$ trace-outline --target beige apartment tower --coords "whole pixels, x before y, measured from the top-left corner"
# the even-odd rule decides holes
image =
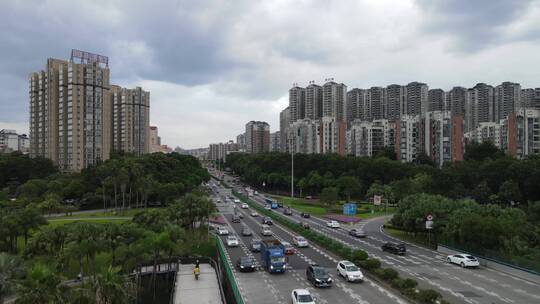
[[[135,155],[141,155],[149,152],[150,147],[149,140],[150,137],[149,132],[150,128],[149,121],[150,93],[139,87],[132,89],[123,88],[113,84],[110,91],[112,107],[112,151],[131,153]]]
[[[94,165],[100,161],[109,159],[111,126],[110,113],[111,107],[109,91],[109,68],[96,61],[77,62],[54,59],[48,59],[45,70],[30,74],[29,81],[30,109],[30,154],[34,157],[39,156],[50,158],[63,171],[77,172],[84,168]]]

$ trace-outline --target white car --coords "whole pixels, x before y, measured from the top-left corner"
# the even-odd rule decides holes
[[[240,203],[240,200],[238,199],[234,199],[234,203]]]
[[[271,210],[271,206],[267,204],[267,205],[264,206],[264,209],[267,210]]]
[[[217,230],[218,235],[228,235],[229,233],[228,229],[224,227],[219,227]]]
[[[239,246],[239,242],[237,237],[232,235],[227,237],[226,242],[228,247],[237,247]]]
[[[241,205],[242,210],[243,209],[248,209],[249,208],[248,204],[244,203]]]
[[[473,256],[465,254],[457,254],[453,255],[449,255],[447,258],[447,262],[459,265],[464,268],[467,267],[479,267],[480,265],[478,259]]]
[[[252,218],[253,217],[258,217],[259,215],[257,212],[253,211],[251,213]]]
[[[296,246],[300,248],[304,248],[309,246],[308,241],[302,236],[294,236],[292,240],[292,243]]]
[[[331,220],[331,221],[326,222],[327,227],[334,228],[340,228],[340,224],[336,221],[335,220]]]
[[[291,296],[292,304],[315,304],[315,301],[313,297],[307,289],[294,289],[291,294]]]
[[[337,270],[338,274],[350,282],[362,282],[364,279],[363,273],[361,271],[355,264],[349,261],[343,260],[344,261],[339,261],[337,265]]]

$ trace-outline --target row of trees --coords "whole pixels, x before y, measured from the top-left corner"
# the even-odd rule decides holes
[[[38,158],[32,159],[18,153],[0,157],[0,167],[8,168],[6,173],[0,170],[0,201],[15,197],[21,204],[38,203],[41,210],[45,213],[58,211],[63,203],[67,202],[87,208],[98,207],[120,209],[146,206],[149,202],[153,203],[168,204],[178,197],[188,192],[210,178],[207,171],[202,168],[198,160],[193,157],[175,153],[169,154],[154,153],[137,157],[130,155],[118,155],[96,166],[84,170],[79,174],[63,174],[57,173],[50,161]],[[38,172],[32,174],[22,173],[25,169],[33,173],[32,166],[37,166]]]
[[[46,225],[46,220],[38,213],[33,213],[31,218],[27,216],[31,206],[21,208],[15,203],[1,207],[2,217],[0,223],[2,252],[4,248],[12,254],[0,253],[1,290],[0,298],[15,289],[18,295],[17,303],[127,303],[133,296],[133,284],[125,275],[130,273],[139,265],[158,264],[160,259],[192,254],[200,244],[208,239],[205,224],[211,214],[215,212],[214,205],[202,191],[195,190],[175,201],[165,208],[143,210],[136,214],[130,222],[109,222],[105,223],[75,222],[64,225]],[[24,248],[17,248],[16,241],[21,235],[28,235],[29,231],[31,235]],[[67,284],[64,280],[74,278],[78,273],[83,275],[82,281],[77,284]],[[11,217],[15,223],[33,222],[28,225],[18,225],[4,222]]]
[[[452,200],[439,195],[416,194],[408,196],[401,200],[398,209],[391,221],[392,225],[413,234],[426,234],[425,225],[426,215],[430,214],[434,216],[433,234],[439,242],[445,243],[451,246],[468,250],[483,255],[506,260],[509,262],[540,271],[540,223],[540,201],[530,202],[526,208],[508,208],[493,204],[481,205],[474,201],[469,199]]]
[[[447,164],[440,169],[435,167],[428,159],[414,163],[403,163],[384,156],[371,158],[367,157],[340,156],[333,154],[295,154],[295,184],[297,191],[296,195],[320,195],[325,188],[334,188],[325,192],[337,192],[342,199],[353,198],[362,199],[376,192],[384,191],[389,200],[397,201],[410,194],[423,192],[433,194],[438,194],[451,198],[472,198],[483,204],[492,203],[509,205],[540,200],[540,162],[540,157],[532,156],[524,160],[517,160],[500,152],[490,142],[480,144],[472,144],[468,146],[464,161],[452,164]],[[264,188],[268,191],[287,193],[290,189],[290,155],[285,153],[275,153],[251,154],[234,153],[227,158],[227,166],[241,176],[243,180],[257,188]]]

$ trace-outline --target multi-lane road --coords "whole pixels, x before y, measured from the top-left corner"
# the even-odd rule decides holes
[[[246,303],[289,303],[291,291],[297,288],[306,288],[318,299],[317,303],[331,304],[336,303],[359,303],[363,304],[376,303],[394,303],[403,304],[408,303],[404,299],[367,278],[363,283],[352,283],[346,282],[336,274],[336,266],[338,258],[311,244],[308,248],[297,248],[295,253],[287,258],[288,268],[285,274],[270,274],[261,269],[252,273],[242,273],[235,271],[235,278]],[[252,238],[264,239],[273,238],[283,241],[291,242],[294,234],[282,226],[275,224],[271,227],[273,235],[266,238],[260,234],[262,224],[260,217],[251,217],[249,209],[235,208],[245,216],[240,223],[232,223],[233,207],[234,202],[224,199],[228,193],[220,185],[214,184],[217,191],[217,198],[222,202],[216,204],[220,213],[224,215],[232,233],[238,236],[240,240],[240,247],[227,248],[228,257],[232,266],[240,256],[251,256],[260,264],[260,253],[252,253],[248,248]],[[308,265],[313,263],[319,264],[328,270],[334,282],[332,288],[316,289],[307,281],[305,272]],[[243,237],[241,231],[244,225],[253,231],[253,236]],[[222,236],[224,243],[226,237]]]
[[[438,252],[409,244],[406,256],[399,256],[381,251],[381,245],[389,241],[396,241],[382,231],[382,226],[388,218],[376,218],[359,224],[368,236],[360,239],[349,236],[346,227],[337,229],[327,228],[325,220],[313,216],[308,219],[301,218],[298,211],[293,210],[292,220],[307,221],[312,229],[355,248],[363,249],[372,257],[380,259],[384,266],[392,267],[399,271],[403,276],[416,279],[423,288],[432,288],[440,292],[452,303],[484,304],[505,303],[513,303],[517,304],[526,303],[540,303],[540,284],[534,281],[529,280],[490,268],[482,267],[475,269],[463,269],[445,262],[447,257]],[[253,202],[265,205],[264,197],[259,195],[251,198]],[[369,302],[378,303],[385,303],[384,301],[369,297]]]

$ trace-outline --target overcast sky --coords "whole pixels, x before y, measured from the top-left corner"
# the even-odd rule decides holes
[[[69,59],[70,49],[75,48],[108,56],[112,83],[129,87],[140,86],[151,92],[151,125],[157,125],[164,144],[186,148],[206,147],[209,143],[235,139],[249,120],[263,120],[270,123],[272,131],[279,130],[279,113],[288,103],[288,90],[294,82],[304,85],[313,80],[320,84],[329,76],[351,88],[357,87],[384,86],[392,83],[405,84],[412,81],[427,82],[431,88],[449,89],[457,85],[469,87],[480,81],[495,85],[508,80],[518,82],[524,87],[540,87],[540,1],[510,0],[444,0],[268,1],[202,1],[117,1],[105,0],[79,1],[13,0],[2,2],[0,13],[0,128],[14,128],[21,132],[28,131],[28,73],[44,68],[47,57]]]

